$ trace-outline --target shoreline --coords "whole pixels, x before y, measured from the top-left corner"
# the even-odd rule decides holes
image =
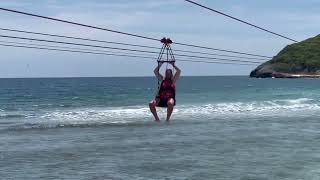
[[[269,73],[267,74],[261,74],[257,76],[249,76],[252,78],[320,78],[320,74],[297,74],[281,73]]]

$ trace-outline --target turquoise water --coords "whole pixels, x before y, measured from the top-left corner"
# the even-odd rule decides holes
[[[154,123],[147,107],[148,102],[153,98],[157,85],[155,78],[142,77],[140,78],[100,78],[0,79],[0,175],[2,179],[227,179],[289,179],[301,179],[316,180],[320,179],[320,123],[319,119],[320,101],[320,84],[318,79],[250,79],[246,77],[183,77],[177,84],[177,105],[170,123]],[[160,116],[163,120],[165,116],[165,109],[160,109]]]

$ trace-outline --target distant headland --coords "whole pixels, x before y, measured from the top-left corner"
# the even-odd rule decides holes
[[[271,59],[271,60],[264,63],[259,66],[254,70],[250,73],[250,77],[263,78],[320,78],[320,35],[301,42],[289,45],[279,52],[280,53]]]

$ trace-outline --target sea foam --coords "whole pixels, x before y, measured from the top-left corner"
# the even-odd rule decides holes
[[[317,113],[320,109],[320,104],[316,101],[312,99],[302,98],[297,99],[278,100],[264,101],[242,102],[217,103],[201,104],[192,104],[176,105],[172,119],[176,119],[180,121],[189,121],[205,119],[222,119],[256,117],[283,117],[308,116],[311,114],[317,115]],[[24,119],[24,124],[31,127],[55,127],[76,126],[89,125],[87,126],[106,125],[124,125],[151,122],[153,118],[149,110],[146,106],[130,106],[126,107],[110,107],[106,108],[100,107],[75,108],[55,110],[45,112],[37,116],[30,117]],[[163,119],[166,113],[166,109],[162,108],[158,109],[159,116]]]

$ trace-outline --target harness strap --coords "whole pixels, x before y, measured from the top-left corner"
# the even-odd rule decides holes
[[[157,78],[158,80],[158,90],[157,95],[159,95],[160,89],[160,82],[159,78]],[[160,61],[158,61],[158,68],[160,65]]]
[[[173,43],[171,39],[167,38],[163,38],[162,40],[161,38],[161,43],[163,43],[163,45],[160,52],[157,60],[158,64],[158,67],[160,67],[160,63],[162,62],[163,64],[164,62],[167,63],[166,66],[166,70],[168,70],[168,64],[171,62],[175,63],[175,59],[171,48],[170,45],[171,44]],[[160,83],[160,79],[158,78],[157,77],[158,81],[158,88],[157,97],[159,94],[161,86]],[[164,52],[165,53],[166,53],[165,61],[162,60]],[[174,75],[174,66],[172,63],[172,72]],[[159,69],[160,71],[160,68]]]

